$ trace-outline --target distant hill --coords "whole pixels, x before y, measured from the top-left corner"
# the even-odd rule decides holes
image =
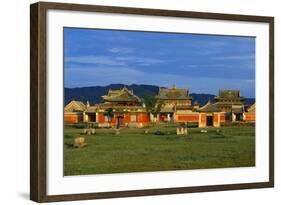
[[[125,86],[128,88],[133,90],[134,94],[135,94],[141,98],[142,98],[146,95],[157,95],[159,90],[159,86],[151,85],[138,85],[134,84],[130,85],[118,84],[111,84],[107,86],[93,86],[89,87],[71,88],[65,88],[65,99],[64,103],[67,104],[72,100],[77,100],[85,102],[89,100],[90,104],[94,104],[102,102],[101,96],[107,94],[108,90],[111,89],[119,89],[124,87]],[[208,94],[201,94],[191,93],[190,95],[193,99],[193,104],[196,100],[201,106],[205,104],[206,104],[208,100],[209,100],[213,101],[215,96],[216,95]],[[251,105],[255,102],[255,98],[247,98],[245,104]]]
[[[107,94],[108,90],[111,89],[119,89],[124,87],[125,85],[128,89],[132,89],[134,93],[135,94],[141,98],[145,96],[146,95],[154,95],[158,94],[159,87],[158,86],[148,85],[138,85],[134,84],[130,85],[118,84],[111,84],[107,86],[94,86],[90,87],[72,88],[65,88],[65,104],[69,103],[72,100],[77,100],[85,102],[88,100],[91,104],[99,103],[103,101],[102,100],[101,96]]]

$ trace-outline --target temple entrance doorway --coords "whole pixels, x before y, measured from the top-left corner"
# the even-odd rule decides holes
[[[243,114],[242,113],[238,113],[234,115],[236,115],[236,121],[243,121]]]
[[[207,126],[213,126],[213,116],[211,115],[207,116],[206,115],[206,120]]]
[[[124,117],[122,116],[117,116],[117,128],[121,128],[119,127],[123,126],[123,121]]]
[[[96,122],[96,113],[89,113],[88,116],[88,122]]]

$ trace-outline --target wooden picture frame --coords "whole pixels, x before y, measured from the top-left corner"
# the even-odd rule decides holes
[[[144,196],[151,195],[174,194],[183,193],[202,192],[245,189],[274,187],[274,18],[272,17],[211,13],[165,10],[134,8],[88,5],[40,2],[30,5],[30,125],[30,199],[39,202],[44,202],[95,199],[121,197]],[[47,25],[47,10],[79,11],[82,12],[96,12],[118,14],[129,14],[150,16],[188,18],[201,19],[223,20],[228,21],[265,23],[269,25],[269,106],[269,162],[268,166],[269,172],[269,180],[260,182],[201,186],[165,188],[153,189],[116,191],[89,193],[77,193],[73,194],[47,195],[47,175],[47,125],[47,74],[47,35],[46,31]]]

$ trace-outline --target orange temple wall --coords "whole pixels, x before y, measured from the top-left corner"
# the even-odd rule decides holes
[[[134,114],[126,113],[124,114],[116,115],[112,118],[111,123],[113,125],[117,123],[117,118],[118,116],[122,116],[123,118],[123,124],[130,123],[135,123],[133,122],[139,123],[143,123],[143,125],[147,125],[149,122],[149,117],[147,113],[142,113]],[[104,114],[99,112],[97,121],[100,123],[106,123]],[[131,121],[131,115],[136,115],[136,121]]]
[[[83,121],[83,117],[82,114],[64,114],[64,121],[67,123],[76,123],[81,122]]]
[[[225,123],[225,115],[224,114],[220,114],[220,123]]]
[[[178,115],[177,117],[177,121],[180,122],[198,122],[199,120],[199,115]]]
[[[253,113],[246,113],[245,116],[245,121],[254,122],[255,120],[255,114]]]

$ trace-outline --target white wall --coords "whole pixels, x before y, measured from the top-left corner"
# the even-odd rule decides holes
[[[1,204],[31,204],[32,202],[28,201],[29,183],[29,4],[36,1],[17,0],[1,1],[0,13],[1,17],[0,48],[0,69],[1,73],[0,78],[0,105],[2,116],[0,119],[1,136],[0,155],[1,163],[0,176]],[[278,0],[202,0],[174,0],[170,1],[160,0],[114,0],[79,0],[71,1],[59,0],[62,2],[68,2],[109,5],[184,10],[217,12],[243,14],[258,15],[266,15],[275,16],[275,74],[276,78],[275,93],[276,105],[280,104],[280,92],[278,92],[280,85],[277,81],[280,76],[280,50],[281,20],[280,4],[278,6]],[[72,204],[90,204],[94,203],[99,204],[145,204],[149,203],[154,204],[214,204],[218,205],[223,204],[234,205],[241,204],[276,204],[281,195],[280,182],[280,158],[281,154],[280,147],[281,140],[279,139],[280,129],[276,126],[275,140],[276,156],[276,187],[272,189],[246,190],[204,193],[187,194],[164,196],[143,197],[119,199],[110,199],[94,201],[70,202]],[[276,125],[280,124],[280,106],[276,107],[275,121]]]

